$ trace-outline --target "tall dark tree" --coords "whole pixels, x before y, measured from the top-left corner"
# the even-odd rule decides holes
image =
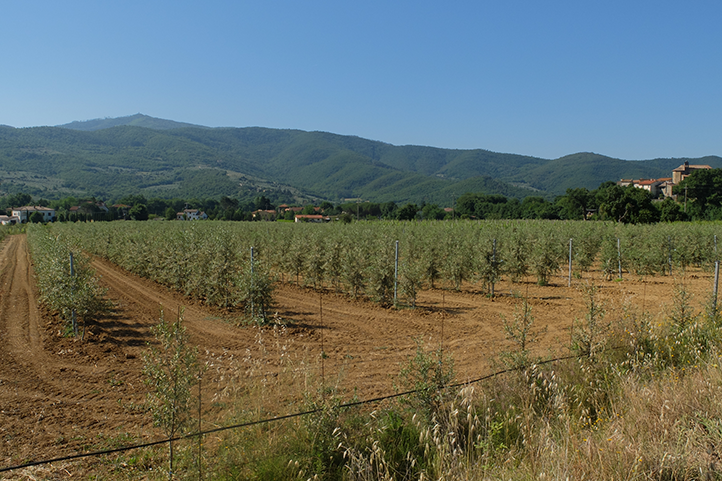
[[[409,203],[404,206],[397,211],[397,220],[412,220],[416,218],[417,213],[419,210],[418,205]]]
[[[255,199],[255,206],[256,210],[271,210],[273,209],[273,205],[272,205],[270,200],[264,195],[260,196]]]
[[[129,210],[129,215],[133,220],[137,220],[141,221],[148,220],[149,216],[147,208],[144,204],[136,204]]]
[[[722,205],[722,169],[706,169],[704,170],[696,170],[675,188],[675,192],[678,196],[678,198],[685,199],[687,203],[687,212],[698,218],[709,217],[706,213],[717,211]]]
[[[659,221],[659,212],[655,207],[652,202],[651,194],[647,191],[633,186],[621,187],[612,182],[608,182],[601,185],[597,192],[595,197],[599,207],[598,215],[601,220],[612,220],[624,223],[652,223]]]
[[[559,197],[555,200],[560,218],[570,220],[578,220],[585,219],[587,210],[591,208],[595,205],[594,200],[594,194],[585,188],[567,189],[565,195]]]

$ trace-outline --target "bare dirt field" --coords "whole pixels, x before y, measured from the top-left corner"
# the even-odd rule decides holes
[[[583,319],[585,310],[581,285],[594,282],[611,320],[621,318],[624,300],[661,318],[670,310],[675,283],[685,283],[698,310],[712,289],[712,274],[695,270],[679,277],[669,276],[642,279],[626,272],[624,281],[604,281],[597,272],[586,273],[567,287],[567,278],[553,277],[550,286],[538,287],[531,277],[514,285],[505,280],[496,286],[497,297],[492,300],[477,285],[467,285],[459,292],[443,289],[426,290],[419,296],[417,309],[386,309],[364,300],[355,300],[329,291],[322,293],[295,286],[277,286],[275,310],[287,326],[280,330],[239,327],[231,320],[239,314],[208,309],[152,282],[134,276],[102,260],[95,260],[93,265],[114,306],[111,314],[88,325],[83,340],[64,337],[62,321],[40,310],[25,235],[9,236],[0,247],[0,468],[122,444],[124,434],[145,442],[162,438],[141,406],[147,390],[142,378],[142,355],[153,338],[149,328],[158,322],[161,305],[171,319],[184,306],[185,325],[204,362],[210,365],[202,386],[207,409],[220,419],[219,405],[212,402],[231,382],[242,383],[251,376],[266,376],[287,359],[313,373],[315,381],[338,386],[345,400],[354,393],[360,400],[393,393],[401,363],[415,352],[418,339],[428,348],[440,348],[453,357],[457,381],[473,379],[493,371],[500,352],[511,347],[503,334],[501,314],[510,320],[523,295],[528,297],[537,328],[548,327],[539,347],[540,354],[566,355],[573,318]],[[73,465],[63,468],[70,476]]]

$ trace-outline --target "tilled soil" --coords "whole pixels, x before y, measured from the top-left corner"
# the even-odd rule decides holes
[[[394,393],[400,386],[399,371],[421,341],[426,349],[439,349],[453,358],[457,381],[463,382],[490,373],[498,366],[498,353],[512,348],[502,329],[502,316],[512,319],[524,296],[529,300],[537,328],[547,328],[537,346],[539,354],[567,355],[572,320],[585,317],[585,299],[581,287],[593,282],[610,320],[621,319],[625,302],[662,319],[671,310],[674,286],[682,282],[693,295],[696,309],[712,291],[713,274],[696,270],[680,277],[668,276],[642,279],[627,273],[623,281],[606,281],[595,271],[573,279],[571,288],[564,277],[553,278],[550,286],[538,287],[531,277],[516,285],[506,281],[497,284],[494,300],[478,285],[467,285],[460,291],[434,288],[420,293],[416,309],[389,309],[328,290],[321,292],[290,285],[277,286],[275,311],[283,327],[261,329],[238,325],[239,313],[208,308],[157,284],[128,273],[106,261],[95,259],[93,266],[114,307],[107,316],[81,328],[83,340],[66,337],[64,323],[40,308],[25,236],[15,234],[0,245],[0,468],[133,442],[163,439],[142,406],[147,390],[142,374],[143,356],[153,338],[150,327],[158,323],[162,308],[167,319],[173,319],[181,309],[192,344],[198,346],[201,359],[208,367],[202,381],[205,427],[217,427],[236,396],[257,394],[276,404],[276,411],[297,411],[300,394],[332,386],[342,399],[367,399]]]

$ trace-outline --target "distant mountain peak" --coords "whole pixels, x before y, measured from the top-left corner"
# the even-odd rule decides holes
[[[76,121],[57,126],[57,127],[83,131],[94,131],[106,129],[119,126],[127,126],[127,125],[147,128],[157,130],[169,130],[188,127],[203,128],[208,128],[208,127],[192,124],[157,118],[138,113],[133,115],[124,117],[96,119],[81,121]]]

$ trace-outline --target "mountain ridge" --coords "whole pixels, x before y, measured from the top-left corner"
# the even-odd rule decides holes
[[[159,130],[168,130],[187,127],[202,128],[211,128],[205,126],[157,118],[145,115],[145,114],[138,113],[130,116],[112,118],[108,117],[81,121],[75,121],[65,124],[55,126],[72,130],[91,131],[101,130],[118,126],[126,125],[130,125],[149,128]]]
[[[466,192],[479,192],[519,198],[534,195],[551,199],[571,188],[584,187],[592,189],[608,179],[671,177],[671,170],[686,160],[722,169],[722,158],[715,156],[692,159],[623,160],[588,152],[573,153],[556,159],[493,152],[482,149],[450,149],[412,145],[400,146],[359,137],[326,132],[258,127],[206,127],[136,114],[131,116],[69,123],[61,126],[24,128],[0,127],[0,170],[3,191],[31,190],[34,195],[52,196],[89,194],[105,198],[116,198],[129,194],[143,194],[149,197],[230,196],[241,197],[273,192],[294,192],[295,199],[302,202],[318,199],[337,201],[346,198],[359,198],[379,202],[425,202],[449,205],[452,199]]]

